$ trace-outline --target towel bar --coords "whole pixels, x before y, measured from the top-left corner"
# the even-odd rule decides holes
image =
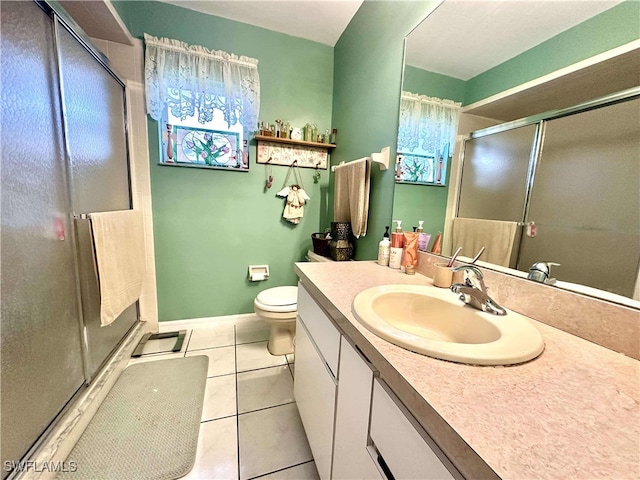
[[[389,159],[390,147],[385,147],[378,153],[372,153],[370,157],[364,157],[371,160],[372,162],[377,163],[382,171],[387,170],[389,165]],[[332,166],[331,169],[332,172],[335,172],[337,166]],[[341,162],[340,165],[342,165],[346,162]]]

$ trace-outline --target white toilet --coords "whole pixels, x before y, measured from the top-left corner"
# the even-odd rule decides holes
[[[293,353],[294,349],[295,323],[297,312],[297,287],[293,286],[284,286],[267,289],[259,293],[254,301],[254,311],[258,317],[266,322],[270,325],[270,332],[268,344],[268,350],[273,355],[283,355]]]

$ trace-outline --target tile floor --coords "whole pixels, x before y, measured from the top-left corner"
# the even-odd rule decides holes
[[[319,479],[293,396],[294,355],[273,356],[267,351],[268,327],[263,321],[256,318],[233,323],[189,330],[181,352],[171,353],[175,339],[148,341],[141,358],[131,360],[129,364],[184,356],[205,355],[209,357],[209,366],[195,467],[184,479],[294,479],[298,480]]]

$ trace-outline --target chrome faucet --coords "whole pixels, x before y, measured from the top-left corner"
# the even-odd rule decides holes
[[[460,294],[460,300],[469,305],[479,310],[497,315],[506,315],[507,311],[488,296],[487,289],[484,283],[482,272],[476,267],[472,265],[462,265],[453,269],[454,272],[463,270],[467,273],[464,284],[453,284],[449,287],[452,292]],[[472,282],[470,273],[474,275],[477,285]]]
[[[555,278],[550,278],[550,272],[551,266],[560,266],[560,264],[553,262],[545,262],[538,262],[533,264],[529,270],[527,278],[534,281],[551,285],[553,285],[557,282]]]

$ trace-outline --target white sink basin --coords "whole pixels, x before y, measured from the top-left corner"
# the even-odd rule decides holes
[[[544,342],[539,332],[526,317],[508,310],[506,315],[498,316],[480,311],[462,303],[451,291],[430,286],[414,285],[385,285],[365,290],[356,296],[352,305],[352,310],[357,320],[378,336],[400,347],[436,358],[455,362],[479,365],[507,365],[521,363],[537,357],[544,350]]]

